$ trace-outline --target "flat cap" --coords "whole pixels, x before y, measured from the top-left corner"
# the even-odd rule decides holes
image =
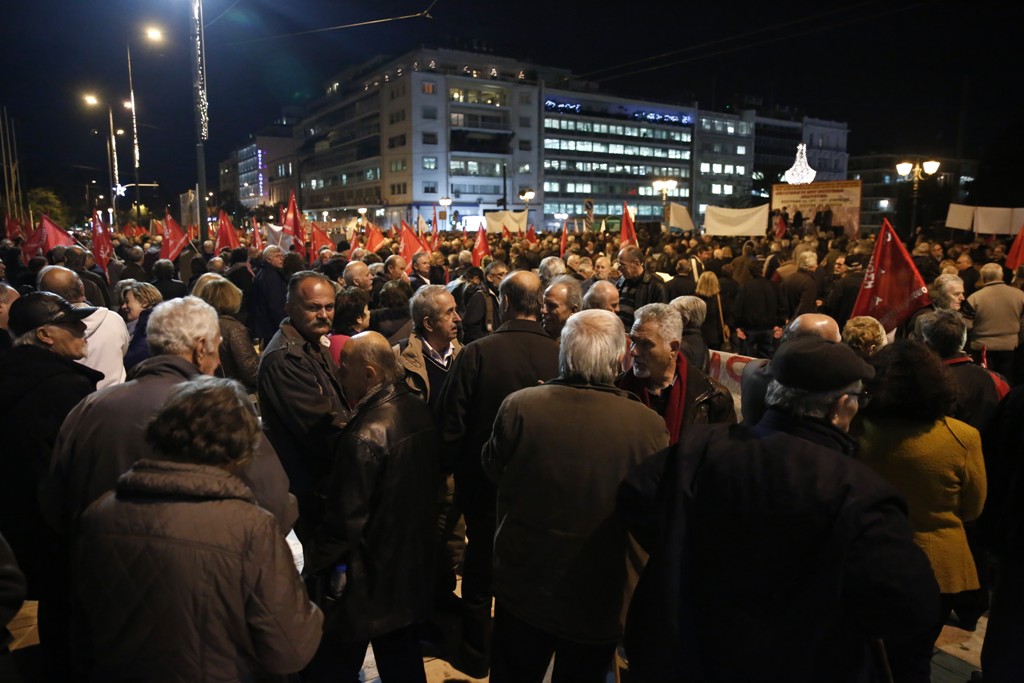
[[[15,334],[19,336],[44,325],[65,323],[83,320],[97,310],[95,307],[83,307],[75,308],[69,302],[59,295],[48,292],[32,292],[17,299],[10,307],[8,325]]]
[[[855,351],[845,344],[831,342],[816,336],[797,337],[781,345],[769,364],[769,372],[776,381],[787,387],[813,392],[828,392],[843,388],[858,380],[867,380],[874,377],[874,368],[859,357]]]

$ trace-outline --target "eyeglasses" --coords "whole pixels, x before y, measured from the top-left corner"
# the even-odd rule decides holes
[[[861,392],[855,393],[850,394],[850,396],[857,398],[860,407],[862,408],[867,406],[870,402],[872,397],[870,393],[866,390],[862,390]]]

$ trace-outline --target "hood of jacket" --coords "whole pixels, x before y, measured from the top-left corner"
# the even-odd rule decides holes
[[[118,478],[115,490],[119,498],[172,498],[184,500],[209,500],[236,499],[255,504],[256,500],[251,490],[240,479],[223,469],[213,466],[164,460],[144,459],[134,464],[132,468]]]

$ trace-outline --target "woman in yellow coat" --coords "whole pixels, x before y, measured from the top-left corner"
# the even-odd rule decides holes
[[[861,459],[897,489],[907,500],[911,525],[917,543],[929,558],[942,594],[942,614],[937,616],[935,637],[951,611],[956,593],[979,588],[977,572],[968,544],[963,524],[980,516],[986,495],[986,479],[980,436],[976,429],[946,415],[954,395],[954,389],[938,356],[919,342],[901,341],[883,348],[870,359],[876,370],[875,378],[867,387],[872,400],[862,412]]]

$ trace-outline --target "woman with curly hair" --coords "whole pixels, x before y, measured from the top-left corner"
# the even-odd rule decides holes
[[[870,360],[876,371],[875,378],[865,386],[872,400],[862,411],[861,459],[890,483],[905,497],[916,542],[929,558],[942,594],[942,614],[936,615],[935,638],[953,608],[956,595],[979,587],[977,572],[968,544],[963,524],[980,516],[986,495],[986,476],[979,433],[976,429],[947,415],[955,396],[955,390],[941,361],[935,353],[919,342],[898,341],[874,353]],[[932,642],[922,643],[919,655],[930,655]],[[925,668],[923,680],[928,680]]]

